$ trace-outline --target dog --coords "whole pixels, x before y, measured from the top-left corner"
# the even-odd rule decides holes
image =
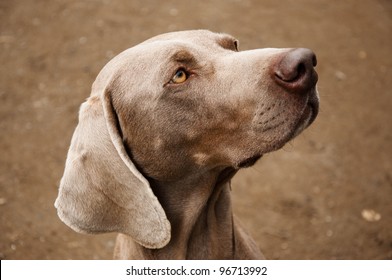
[[[88,233],[119,232],[113,255],[119,259],[262,259],[263,255],[255,242],[244,229],[232,212],[230,193],[230,179],[242,168],[251,166],[266,153],[279,149],[309,126],[318,115],[319,101],[316,85],[318,78],[315,68],[317,62],[315,54],[310,49],[276,49],[270,48],[242,51],[238,50],[238,41],[229,35],[203,30],[194,30],[169,33],[154,37],[119,54],[104,67],[93,84],[91,96],[81,105],[78,123],[71,142],[55,205],[60,219],[77,232]]]

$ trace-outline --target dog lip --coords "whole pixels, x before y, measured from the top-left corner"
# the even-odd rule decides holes
[[[253,156],[248,158],[242,161],[237,165],[239,169],[240,168],[245,168],[253,166],[262,156],[263,155],[255,155]]]
[[[312,124],[316,118],[318,114],[319,108],[319,103],[317,95],[317,90],[313,89],[309,96],[308,101],[301,116],[290,137],[290,139],[292,139],[301,133],[301,132]]]
[[[318,98],[316,92],[316,90],[314,90],[309,98],[307,105],[310,109],[311,112],[310,113],[311,115],[308,122],[307,127],[313,123],[317,116],[319,111],[319,103]]]

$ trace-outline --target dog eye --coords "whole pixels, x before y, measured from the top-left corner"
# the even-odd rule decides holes
[[[179,69],[172,78],[171,81],[171,83],[179,84],[185,82],[187,80],[188,76],[188,74],[184,71],[186,70],[180,69]]]

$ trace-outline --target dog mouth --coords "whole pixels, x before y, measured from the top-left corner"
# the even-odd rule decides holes
[[[316,89],[310,96],[308,100],[307,104],[303,112],[301,117],[298,122],[296,127],[293,132],[293,134],[291,138],[295,137],[312,124],[315,120],[318,114],[319,110],[319,102]]]
[[[239,169],[240,168],[245,168],[253,166],[262,156],[263,155],[257,155],[250,157],[242,161],[237,165]]]
[[[319,101],[316,89],[313,89],[309,96],[308,101],[302,114],[295,128],[289,137],[286,139],[285,143],[296,137],[298,135],[315,121],[319,111]],[[261,158],[263,154],[259,153],[249,157],[240,162],[236,165],[237,169],[251,167]],[[274,146],[279,146],[278,144]]]
[[[313,94],[312,93],[308,101],[307,108],[310,112],[308,113],[310,116],[306,126],[307,127],[313,123],[317,116],[319,111],[319,101],[318,99],[316,89]]]

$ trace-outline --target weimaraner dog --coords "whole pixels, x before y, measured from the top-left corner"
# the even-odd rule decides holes
[[[119,232],[113,257],[124,259],[259,259],[264,257],[255,242],[241,226],[232,212],[230,180],[239,169],[251,166],[264,154],[280,148],[312,123],[318,112],[317,74],[314,69],[316,58],[313,52],[307,49],[259,49],[239,52],[237,41],[233,37],[204,30],[169,33],[152,38],[119,54],[104,67],[93,84],[91,96],[81,106],[78,125],[72,139],[55,206],[62,221],[77,232],[90,233]]]

